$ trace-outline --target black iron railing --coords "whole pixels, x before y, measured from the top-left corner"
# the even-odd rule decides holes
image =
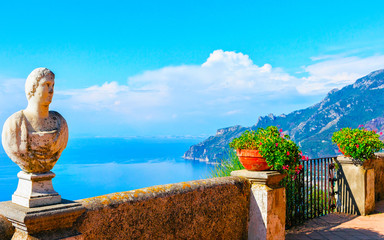
[[[306,220],[322,216],[334,211],[335,207],[335,197],[334,184],[336,180],[334,172],[334,163],[335,157],[325,158],[311,159],[307,161],[303,160],[299,162],[303,165],[303,170],[297,175],[283,180],[283,184],[286,188],[286,199],[287,203],[286,220],[286,227],[288,228],[302,223]]]

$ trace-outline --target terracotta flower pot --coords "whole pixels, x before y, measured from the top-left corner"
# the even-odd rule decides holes
[[[267,163],[265,159],[260,154],[258,150],[238,149],[236,151],[239,160],[244,167],[246,169],[252,171],[261,171],[268,170],[271,168]]]

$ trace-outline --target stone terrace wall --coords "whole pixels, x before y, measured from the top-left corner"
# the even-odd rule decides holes
[[[7,240],[11,239],[14,232],[15,231],[14,228],[10,222],[4,217],[0,215],[0,240]]]
[[[377,157],[374,162],[375,176],[375,197],[376,201],[383,200],[384,200],[384,153],[377,153],[376,155]]]
[[[77,222],[76,227],[83,235],[85,239],[133,239],[137,238],[152,239],[246,239],[249,205],[250,186],[246,178],[232,177],[226,177],[150,187],[133,191],[116,193],[82,200],[79,201],[86,207],[87,211]]]
[[[247,239],[250,190],[250,184],[246,178],[238,177],[224,177],[157,186],[124,192],[115,193],[86,199],[78,200],[87,210],[75,224],[75,228],[82,233],[85,239],[164,239]],[[0,216],[0,239],[9,239],[13,231],[12,225]]]

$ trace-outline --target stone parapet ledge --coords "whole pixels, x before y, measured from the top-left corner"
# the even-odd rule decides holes
[[[364,167],[362,168],[365,169],[365,170],[374,168],[374,166],[375,158],[370,159],[363,161],[349,157],[343,156],[345,155],[339,155],[341,156],[337,156],[336,162],[340,164],[348,165],[352,165]]]
[[[257,171],[239,170],[231,172],[231,176],[241,176],[247,178],[251,185],[250,208],[248,228],[248,239],[263,240],[280,240],[285,239],[286,202],[285,189],[278,183],[286,176],[276,171]]]
[[[15,228],[15,232],[12,239],[64,239],[70,237],[82,236],[76,230],[72,228],[74,223],[77,219],[86,209],[79,203],[62,199],[61,203],[52,205],[29,208],[13,203],[10,201],[0,203],[0,214],[7,218]]]
[[[76,201],[72,203],[85,209],[80,212],[81,216],[77,219],[72,228],[67,226],[59,219],[52,222],[47,213],[48,206],[41,207],[40,211],[35,207],[34,214],[46,215],[42,222],[33,224],[31,229],[38,224],[50,228],[45,234],[40,233],[38,238],[26,235],[24,231],[17,230],[13,239],[63,239],[69,240],[90,239],[94,240],[101,239],[247,239],[250,192],[250,183],[245,177],[223,177],[156,186],[124,192],[120,192]],[[3,235],[8,234],[5,239],[10,239],[14,230],[10,222],[0,216],[0,240]],[[21,211],[23,216],[27,208],[19,206],[19,210],[7,210],[8,205],[13,203],[3,202],[3,215],[11,215],[16,211]],[[73,236],[65,238],[68,234]],[[55,237],[49,232],[54,232]],[[75,235],[81,232],[81,236]],[[50,205],[54,209],[54,205]]]
[[[103,239],[247,239],[247,230],[249,207],[250,185],[246,178],[238,177],[223,177],[156,186],[124,192],[114,193],[85,199],[77,201],[87,209],[77,222],[75,228],[84,235],[84,239]]]
[[[337,211],[350,214],[363,215],[368,215],[374,210],[375,206],[375,171],[374,169],[375,159],[367,160],[363,162],[349,157],[342,156],[338,156],[336,160],[339,167],[337,173],[338,173],[336,186],[337,198]]]
[[[243,170],[239,170],[231,172],[231,176],[238,176],[247,178],[251,183],[254,183],[266,185],[271,188],[281,188],[280,181],[286,176],[276,171],[251,171],[244,169]]]

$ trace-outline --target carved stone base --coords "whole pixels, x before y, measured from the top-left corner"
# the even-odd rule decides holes
[[[79,203],[62,199],[62,203],[53,205],[31,208],[27,208],[13,203],[9,201],[0,203],[0,214],[8,219],[16,229],[16,231],[12,239],[69,239],[82,239],[81,234],[72,228],[74,223],[77,219],[86,209]]]
[[[27,173],[21,170],[18,174],[19,181],[17,189],[12,196],[12,202],[22,206],[31,208],[41,206],[56,204],[61,202],[61,197],[53,188],[52,183],[52,179],[56,175],[51,171],[44,173]]]

